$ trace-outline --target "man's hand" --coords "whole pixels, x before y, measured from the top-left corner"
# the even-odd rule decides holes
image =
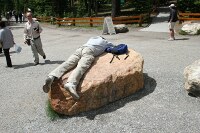
[[[28,39],[24,41],[24,44],[31,45],[30,39]]]

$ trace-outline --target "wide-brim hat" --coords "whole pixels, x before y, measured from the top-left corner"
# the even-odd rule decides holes
[[[177,7],[173,4],[172,4],[168,7]]]

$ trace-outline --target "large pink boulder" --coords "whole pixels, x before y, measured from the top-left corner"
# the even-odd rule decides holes
[[[73,99],[69,94],[63,87],[63,85],[66,81],[68,77],[71,72],[64,74],[62,78],[52,84],[52,88],[49,94],[49,98],[52,108],[58,113],[68,115],[74,115],[79,113],[85,111],[98,108],[109,103],[130,95],[134,93],[143,87],[144,83],[143,72],[143,65],[144,61],[142,56],[138,53],[131,49],[129,49],[129,57],[125,60],[126,55],[119,55],[120,61],[116,57],[111,64],[110,61],[112,57],[112,54],[108,53],[101,56],[97,58],[91,67],[87,72],[81,81],[77,90],[78,94],[80,95],[80,99],[78,100]]]

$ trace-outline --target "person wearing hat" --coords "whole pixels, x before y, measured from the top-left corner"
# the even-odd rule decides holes
[[[171,37],[167,40],[171,41],[175,40],[174,29],[176,22],[178,19],[176,7],[174,4],[172,4],[168,7],[170,8],[170,13],[168,21],[169,25],[168,23],[169,26],[170,36]]]

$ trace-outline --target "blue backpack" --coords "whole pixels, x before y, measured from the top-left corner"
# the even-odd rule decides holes
[[[110,53],[114,54],[113,55],[112,59],[111,59],[110,63],[113,61],[114,57],[115,57],[120,60],[121,59],[117,56],[119,55],[126,54],[127,56],[123,59],[126,60],[129,55],[128,54],[128,46],[125,44],[120,44],[118,45],[113,47],[109,47],[105,49],[105,52]]]

